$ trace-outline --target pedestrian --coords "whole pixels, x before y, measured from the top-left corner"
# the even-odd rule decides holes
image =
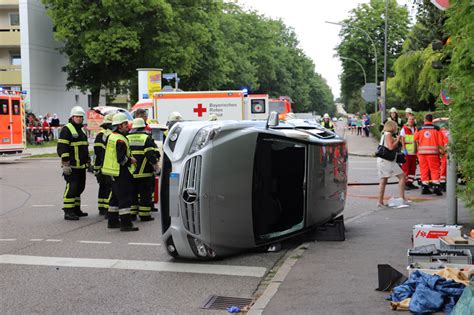
[[[59,133],[60,121],[56,113],[54,113],[52,118],[51,121],[50,126],[52,130],[52,139],[58,139]]]
[[[96,136],[94,143],[94,153],[95,157],[94,162],[94,173],[96,177],[97,181],[99,185],[98,196],[98,205],[99,215],[104,215],[104,216],[108,214],[109,203],[111,195],[111,190],[112,180],[110,176],[102,174],[102,170],[105,154],[107,138],[112,132],[112,122],[114,113],[110,113],[105,116],[103,121],[100,128],[102,128]]]
[[[107,139],[105,155],[102,170],[102,174],[112,176],[112,195],[109,203],[108,216],[108,222],[107,227],[112,229],[120,227],[120,231],[139,231],[138,227],[134,227],[131,218],[130,207],[131,209],[133,194],[133,174],[137,161],[132,157],[128,139],[126,136],[129,130],[128,120],[126,115],[122,113],[118,113],[114,115],[112,123],[112,132]]]
[[[160,158],[156,145],[152,137],[145,130],[146,125],[142,118],[134,118],[131,131],[127,136],[131,151],[132,156],[136,159],[137,163],[133,176],[133,182],[134,192],[132,200],[131,210],[132,220],[136,219],[137,212],[141,221],[150,221],[154,220],[151,213],[153,203],[152,199],[153,185],[155,180],[154,175],[159,173],[160,168],[158,163]]]
[[[370,117],[366,112],[363,116],[363,121],[365,136],[368,137],[369,137],[370,131],[370,123],[371,125]]]
[[[81,210],[81,195],[85,188],[86,178],[86,169],[90,161],[87,137],[83,130],[83,125],[85,112],[81,106],[76,106],[71,109],[69,121],[60,132],[57,147],[57,153],[61,159],[63,174],[66,184],[63,200],[63,209],[65,213],[64,220],[77,220],[81,217],[89,215]]]
[[[50,132],[50,124],[48,123],[47,116],[44,117],[46,118],[43,118],[41,123],[42,127],[42,132],[44,140],[45,141],[49,142],[50,140],[50,136],[49,138]]]
[[[359,135],[363,136],[362,127],[363,129],[363,119],[359,116],[357,116],[357,135]]]
[[[424,119],[424,124],[415,134],[415,138],[417,149],[417,155],[420,167],[420,172],[422,184],[422,194],[430,194],[434,193],[437,195],[442,195],[440,188],[440,160],[439,155],[444,153],[444,142],[443,135],[437,126],[433,125],[433,114],[427,114]],[[433,191],[429,189],[430,178],[433,185]]]
[[[334,132],[334,126],[328,113],[325,113],[323,117],[322,126],[325,128],[330,130]]]
[[[404,152],[406,162],[402,166],[402,170],[404,171],[406,178],[406,183],[405,187],[407,190],[414,189],[419,189],[414,183],[416,171],[416,163],[417,159],[416,152],[416,148],[414,136],[416,131],[415,122],[415,117],[411,114],[408,118],[406,125],[404,125],[400,132],[403,154]]]
[[[385,207],[384,198],[385,189],[389,178],[393,176],[397,177],[399,181],[399,194],[405,203],[410,202],[405,197],[405,174],[395,160],[391,161],[377,157],[377,163],[379,182],[378,207]],[[400,135],[397,136],[398,128],[397,124],[393,121],[387,121],[384,125],[382,135],[379,143],[392,151],[396,151],[399,145],[400,139]]]

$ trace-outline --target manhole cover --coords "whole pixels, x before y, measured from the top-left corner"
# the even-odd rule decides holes
[[[251,304],[253,300],[252,298],[246,298],[230,297],[222,296],[212,295],[204,301],[200,308],[205,309],[211,309],[224,310],[231,306],[236,306],[242,309],[247,306]]]

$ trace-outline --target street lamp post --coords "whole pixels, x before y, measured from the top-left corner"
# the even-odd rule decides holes
[[[375,62],[375,70],[374,74],[375,84],[377,85],[378,80],[377,79],[377,71],[378,67],[377,58],[377,51],[375,43],[367,31],[359,27],[355,26],[350,26],[360,31],[366,35],[368,37],[372,44],[374,52]],[[326,21],[324,22],[326,23],[340,26],[344,26],[347,24],[334,22]],[[377,112],[378,106],[377,99],[375,102],[375,112]]]
[[[344,59],[352,61],[358,64],[360,67],[363,73],[364,77],[364,83],[367,84],[367,79],[365,70],[361,63],[356,60],[355,59],[341,56],[339,56],[340,59]]]

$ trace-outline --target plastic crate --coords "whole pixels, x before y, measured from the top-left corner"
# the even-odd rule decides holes
[[[448,241],[443,238],[440,238],[440,245],[441,249],[446,250],[460,249],[461,250],[469,250],[470,254],[471,252],[471,257],[474,252],[474,240],[471,238],[467,238],[468,244],[452,244],[448,243]]]
[[[419,262],[436,262],[438,261],[455,264],[472,264],[472,256],[470,251],[465,249],[457,250],[458,249],[450,250],[440,250],[436,252],[432,253],[417,253],[412,249],[408,249],[407,253],[408,261],[408,265]]]

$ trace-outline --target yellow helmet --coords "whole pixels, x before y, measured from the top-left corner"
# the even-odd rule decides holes
[[[112,124],[114,115],[115,115],[114,113],[110,113],[106,115],[105,115],[104,119],[102,123],[102,125],[107,124]]]

